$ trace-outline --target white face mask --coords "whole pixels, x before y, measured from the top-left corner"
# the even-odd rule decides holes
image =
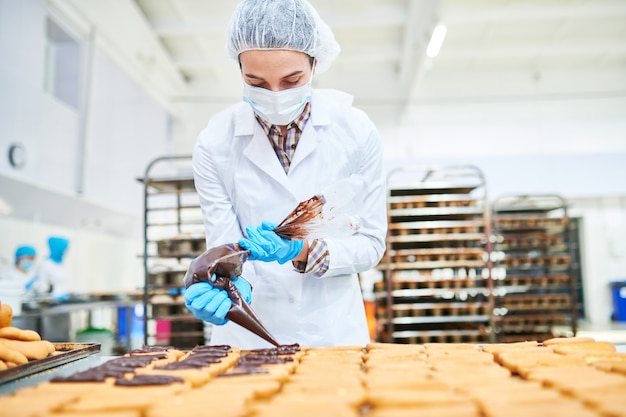
[[[254,112],[267,121],[272,124],[282,126],[287,125],[298,117],[311,97],[311,80],[305,85],[276,92],[258,87],[252,86],[244,82],[244,87],[243,100],[249,103],[252,107]]]
[[[24,259],[26,260],[21,260],[19,263],[20,268],[27,272],[33,267],[34,263],[30,260]]]

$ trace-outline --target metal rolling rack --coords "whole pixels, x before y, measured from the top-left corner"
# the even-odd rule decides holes
[[[487,342],[493,340],[493,304],[490,253],[491,226],[484,178],[480,170],[472,166],[452,166],[430,167],[410,166],[396,169],[390,172],[387,179],[388,191],[388,230],[385,256],[378,268],[383,274],[383,280],[375,285],[379,329],[378,340],[399,343],[453,342]]]
[[[574,335],[577,330],[577,284],[573,277],[572,241],[565,199],[557,195],[529,195],[525,196],[506,196],[495,200],[492,206],[494,226],[494,274],[497,340],[505,342],[532,340],[544,340],[554,336],[556,328],[569,327]]]
[[[205,237],[200,206],[191,173],[180,176],[181,164],[185,171],[189,171],[191,155],[158,157],[149,164],[141,181],[144,185],[144,291],[143,298],[145,319],[144,324],[144,343],[151,345],[171,345],[181,348],[192,348],[197,345],[205,343],[205,334],[210,328],[205,329],[205,324],[191,315],[185,305],[181,291],[183,279],[190,261],[205,250]],[[152,175],[154,168],[162,174]]]

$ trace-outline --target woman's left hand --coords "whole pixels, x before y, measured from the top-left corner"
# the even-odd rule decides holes
[[[239,240],[239,245],[250,252],[250,260],[259,260],[267,262],[277,261],[278,263],[283,264],[297,257],[304,247],[304,240],[288,240],[280,237],[273,231],[277,225],[269,222],[263,222],[260,226],[256,228],[248,226],[246,230],[248,237]]]

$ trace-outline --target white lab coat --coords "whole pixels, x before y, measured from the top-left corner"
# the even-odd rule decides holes
[[[0,285],[3,289],[10,288],[14,290],[21,289],[23,292],[21,296],[28,298],[36,296],[47,292],[47,287],[42,286],[41,282],[32,270],[26,273],[14,266],[0,273]]]
[[[3,281],[4,284],[12,283],[17,288],[25,289],[26,286],[35,275],[31,272],[24,273],[23,271],[19,269],[15,266],[14,266],[9,269],[4,270],[0,274],[0,281]]]
[[[69,279],[67,271],[64,265],[55,262],[51,259],[47,258],[41,262],[38,271],[40,285],[42,285],[46,288],[52,287],[51,295],[55,298],[68,295],[69,293]]]
[[[250,105],[242,102],[212,117],[196,142],[193,154],[195,184],[202,205],[207,247],[238,241],[247,225],[257,226],[264,220],[278,223],[301,202],[321,192],[325,186],[356,173],[362,175],[368,185],[361,211],[355,214],[361,218],[361,229],[349,238],[327,239],[330,261],[329,270],[321,277],[295,272],[290,261],[283,265],[273,262],[249,261],[244,264],[243,276],[253,285],[252,307],[269,330],[281,344],[299,343],[304,346],[363,345],[370,341],[357,273],[375,267],[386,249],[384,240],[387,228],[385,183],[382,171],[382,144],[377,130],[365,113],[351,106],[352,96],[333,90],[314,90],[311,102],[311,116],[304,129],[287,175],[283,169],[265,133],[255,118]],[[271,346],[266,342],[230,321],[225,326],[213,326],[211,344],[231,344],[245,349]]]

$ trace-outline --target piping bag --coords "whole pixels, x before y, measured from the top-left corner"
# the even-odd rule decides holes
[[[310,239],[326,237],[345,237],[353,234],[361,227],[358,219],[345,213],[357,208],[365,190],[365,183],[360,176],[353,175],[349,178],[333,184],[322,192],[299,204],[273,231],[283,239]],[[225,290],[233,303],[225,317],[243,327],[277,347],[280,345],[267,329],[233,283],[232,279],[241,277],[243,265],[251,254],[236,243],[229,243],[208,249],[191,262],[184,278],[184,287],[188,288],[195,283],[208,282],[215,287]],[[215,274],[215,282],[211,279]]]
[[[243,327],[277,347],[280,345],[265,327],[254,311],[241,294],[234,284],[233,279],[241,276],[243,263],[248,259],[249,252],[242,248],[236,243],[230,243],[208,249],[191,262],[190,266],[184,278],[185,289],[197,282],[208,282],[213,286],[225,290],[232,303],[225,317]],[[215,274],[215,281],[210,280]]]

